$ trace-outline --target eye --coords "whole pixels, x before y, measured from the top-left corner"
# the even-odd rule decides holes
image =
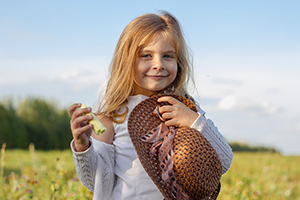
[[[144,58],[151,58],[151,55],[149,54],[142,54],[141,57]]]
[[[175,58],[173,57],[175,56],[168,54],[164,55],[164,58],[169,59]]]

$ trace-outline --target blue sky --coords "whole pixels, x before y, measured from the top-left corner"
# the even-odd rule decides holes
[[[107,70],[118,38],[125,26],[134,18],[145,13],[166,10],[176,16],[182,25],[188,43],[193,53],[194,61],[195,80],[198,92],[193,93],[206,113],[215,123],[227,141],[241,141],[256,145],[265,145],[277,147],[284,154],[300,154],[300,148],[298,144],[300,140],[300,97],[299,92],[300,78],[300,13],[300,1],[255,0],[251,1],[105,1],[12,1],[0,0],[0,99],[11,96],[17,99],[32,96],[54,99],[62,106],[66,107],[75,102],[82,102],[91,106],[95,104],[107,78]]]

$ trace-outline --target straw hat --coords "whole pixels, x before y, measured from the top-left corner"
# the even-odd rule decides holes
[[[176,182],[191,199],[216,199],[220,190],[220,180],[222,172],[222,164],[220,159],[215,150],[201,133],[194,129],[189,127],[175,128],[176,132],[174,137],[173,144],[174,157],[173,172],[175,176]],[[131,139],[142,165],[149,176],[159,189],[164,197],[167,199],[176,199],[173,194],[174,190],[170,189],[174,183],[165,182],[162,178],[162,171],[159,164],[158,157],[158,152],[151,156],[150,151],[152,144],[141,140],[151,130],[159,126],[162,122],[158,117],[152,114],[156,107],[164,105],[168,103],[158,103],[156,100],[162,96],[171,96],[182,102],[191,109],[196,111],[196,107],[191,101],[184,97],[172,94],[163,94],[146,99],[137,105],[130,114],[128,121],[128,129]]]

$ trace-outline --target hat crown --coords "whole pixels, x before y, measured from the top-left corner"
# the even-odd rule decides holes
[[[216,199],[218,195],[220,187],[220,180],[222,172],[222,164],[215,150],[201,133],[194,129],[189,127],[181,127],[176,129],[176,132],[173,143],[175,156],[174,157],[174,166],[173,168],[176,179],[191,199],[203,199],[209,196],[212,199]],[[192,110],[197,111],[196,106],[191,101],[184,97],[172,94],[163,94],[146,99],[137,105],[130,114],[128,121],[128,129],[131,139],[142,165],[147,173],[166,199],[174,199],[174,198],[167,184],[162,181],[160,168],[158,163],[157,154],[152,157],[149,155],[151,144],[141,141],[141,137],[145,135],[146,133],[159,125],[162,121],[157,117],[152,115],[152,112],[158,104],[156,100],[162,96],[172,96],[186,105]]]
[[[221,177],[222,171],[222,165],[219,157],[214,149],[202,134],[196,130],[188,127],[182,127],[184,128],[179,128],[176,132],[173,145],[174,145],[174,172],[175,176],[185,192],[188,194],[191,199],[202,199],[213,193],[218,186]]]

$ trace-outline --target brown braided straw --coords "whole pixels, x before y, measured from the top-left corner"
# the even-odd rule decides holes
[[[202,200],[207,199],[217,199],[220,189],[220,180],[222,172],[222,164],[219,157],[214,149],[202,134],[193,128],[185,127],[176,128],[176,132],[173,144],[174,146],[174,173],[178,182],[191,199],[198,199]],[[155,107],[164,105],[167,103],[158,103],[156,100],[162,96],[172,96],[183,103],[194,111],[197,111],[196,107],[191,101],[184,97],[173,94],[163,94],[146,99],[137,105],[130,114],[128,121],[128,131],[134,146],[142,165],[147,173],[167,200],[176,198],[174,198],[168,185],[162,181],[160,167],[158,162],[157,153],[152,158],[149,153],[152,144],[141,141],[141,137],[160,124],[161,120],[152,114]]]

